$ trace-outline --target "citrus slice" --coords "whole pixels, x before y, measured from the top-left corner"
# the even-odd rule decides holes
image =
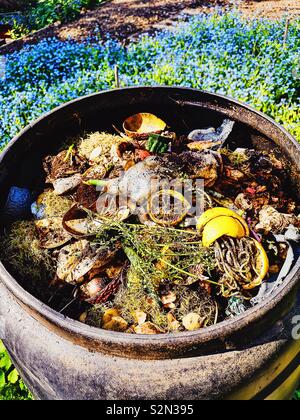
[[[243,225],[238,219],[228,216],[220,216],[213,219],[208,222],[205,226],[203,232],[203,236],[202,241],[204,247],[209,247],[218,239],[224,236],[229,236],[235,238],[241,238],[245,236],[245,230]]]
[[[244,228],[244,236],[249,236],[250,232],[249,228],[245,219],[238,214],[232,210],[224,207],[217,207],[210,209],[203,213],[199,218],[197,222],[197,230],[202,231],[209,222],[214,219],[219,217],[223,217],[224,216],[233,218],[237,220],[241,223]]]
[[[265,250],[261,244],[256,240],[254,239],[250,239],[254,242],[257,249],[256,265],[256,269],[255,270],[257,274],[257,277],[250,283],[243,286],[244,290],[250,290],[260,286],[267,274],[269,270],[269,260]]]
[[[160,225],[165,226],[175,226],[179,224],[186,216],[191,207],[190,203],[186,200],[182,194],[176,191],[172,190],[161,190],[151,195],[148,201],[148,211],[149,215],[154,222]]]

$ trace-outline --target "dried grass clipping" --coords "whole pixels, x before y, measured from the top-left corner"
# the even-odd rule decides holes
[[[45,208],[44,213],[46,218],[58,217],[62,217],[69,211],[73,204],[73,203],[70,199],[63,197],[59,196],[52,191],[48,191],[43,194],[42,198],[41,203]]]
[[[18,221],[11,226],[9,233],[1,238],[0,248],[1,258],[4,262],[8,264],[15,273],[22,276],[23,279],[27,278],[34,281],[36,280],[49,279],[55,271],[54,266],[54,262],[49,251],[40,248],[37,232],[33,221]]]
[[[92,155],[97,151],[96,155],[97,155],[96,163],[106,165],[110,163],[111,159],[111,150],[112,146],[124,141],[121,136],[104,133],[97,132],[88,135],[87,137],[83,139],[79,145],[78,150],[79,154],[83,157],[89,160],[95,160]]]

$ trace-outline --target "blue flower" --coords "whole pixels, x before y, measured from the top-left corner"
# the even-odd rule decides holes
[[[69,40],[63,42],[55,38],[44,39],[35,45],[27,45],[20,52],[7,55],[5,79],[0,80],[0,146],[4,145],[24,126],[42,114],[65,102],[90,93],[114,87],[114,66],[118,63],[122,86],[147,85],[175,85],[188,86],[228,95],[248,103],[272,116],[300,139],[300,71],[299,62],[300,52],[299,19],[291,23],[287,47],[283,47],[284,21],[274,22],[261,19],[250,21],[243,20],[237,13],[222,14],[218,12],[209,16],[201,14],[193,17],[185,17],[172,29],[159,31],[152,35],[143,35],[126,47],[108,36],[104,43],[96,35],[79,43]]]

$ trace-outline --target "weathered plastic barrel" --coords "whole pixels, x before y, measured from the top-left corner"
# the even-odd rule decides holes
[[[155,336],[132,335],[97,329],[65,317],[38,300],[23,289],[0,263],[0,334],[18,370],[35,397],[39,399],[192,399],[286,399],[291,397],[300,379],[300,341],[298,335],[297,323],[300,313],[300,257],[287,278],[269,299],[240,316],[199,331]],[[41,178],[41,157],[55,151],[66,138],[93,131],[112,130],[112,124],[121,127],[121,122],[129,115],[143,111],[152,112],[160,116],[176,131],[185,131],[187,126],[191,128],[218,125],[226,116],[236,121],[232,147],[251,147],[276,148],[281,151],[283,162],[288,162],[291,168],[291,188],[300,195],[300,146],[293,137],[271,119],[247,106],[225,97],[191,89],[159,87],[141,87],[98,93],[71,102],[58,108],[31,124],[17,135],[1,155],[0,162],[0,205],[3,206],[11,186],[35,188],[37,180]]]

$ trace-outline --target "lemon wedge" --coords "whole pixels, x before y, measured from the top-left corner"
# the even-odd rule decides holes
[[[269,270],[269,260],[265,250],[261,244],[256,240],[252,239],[257,249],[256,266],[257,277],[250,283],[243,286],[244,290],[250,290],[260,286],[267,274]]]
[[[242,223],[238,219],[228,216],[219,216],[209,221],[205,226],[203,230],[203,236],[202,241],[204,247],[210,247],[215,241],[224,236],[228,236],[239,239],[245,237],[245,229]]]
[[[244,229],[244,235],[242,236],[249,236],[250,232],[249,228],[245,219],[238,214],[232,210],[224,207],[217,207],[208,210],[202,214],[199,218],[197,222],[197,229],[198,231],[202,231],[209,222],[216,218],[222,217],[224,216],[233,218],[240,222]]]

